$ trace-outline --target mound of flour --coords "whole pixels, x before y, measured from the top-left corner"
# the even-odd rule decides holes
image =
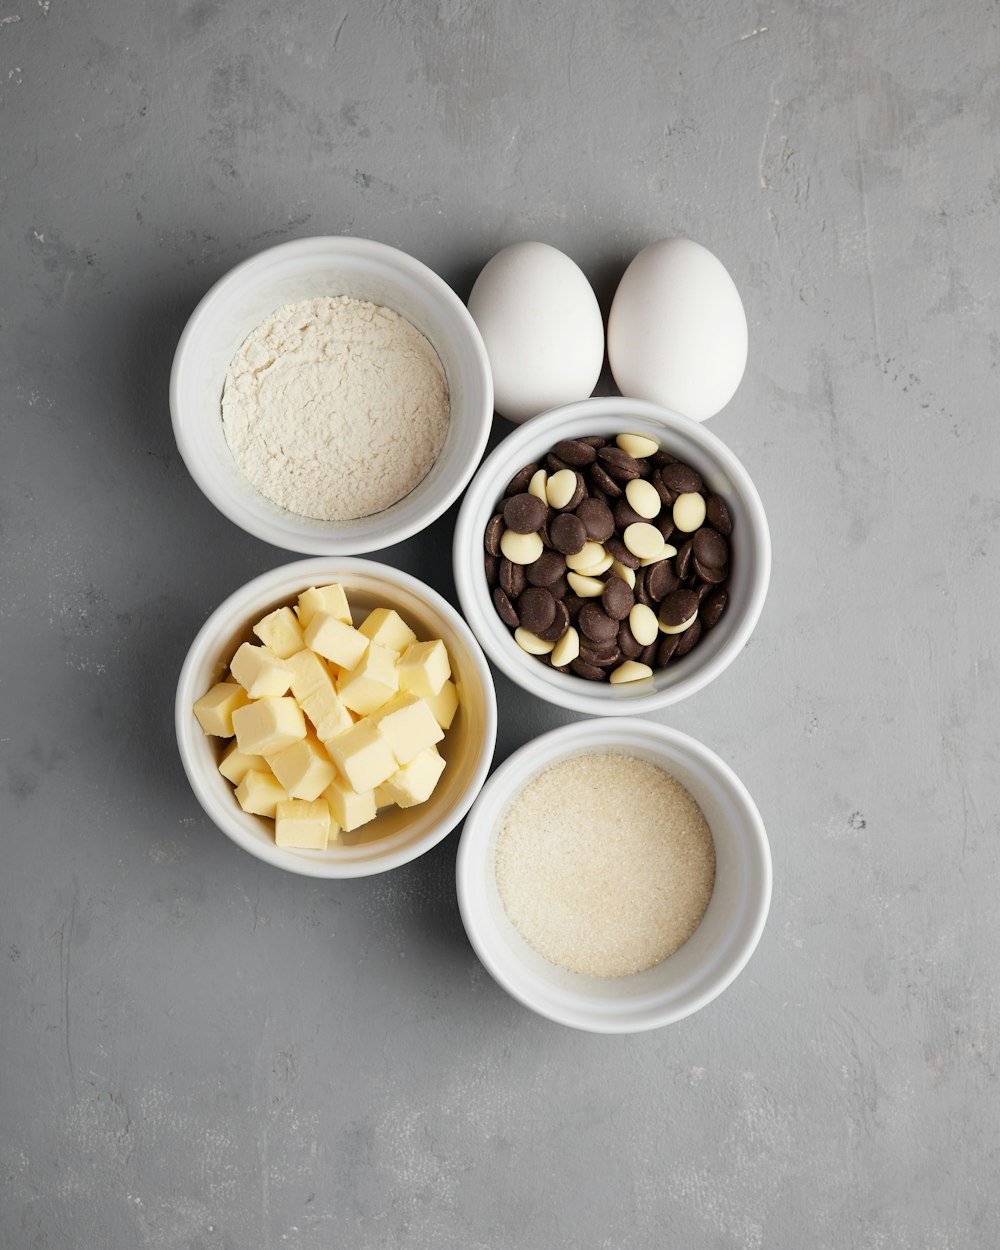
[[[230,363],[222,398],[224,434],[237,464],[258,491],[279,506],[307,517],[335,521],[361,518],[385,509],[412,491],[431,469],[444,443],[450,416],[448,384],[442,364],[431,344],[412,324],[388,308],[347,297],[314,299],[280,308],[253,330]]]

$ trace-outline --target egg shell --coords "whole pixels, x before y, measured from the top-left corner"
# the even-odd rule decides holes
[[[592,287],[579,267],[560,250],[541,242],[523,242],[504,248],[487,263],[475,282],[467,304],[483,338],[493,373],[496,412],[518,424],[552,407],[591,396],[599,377],[604,357],[604,328],[600,309]]]
[[[726,268],[710,251],[692,240],[677,237],[660,240],[641,250],[626,269],[613,300],[608,327],[608,358],[614,378],[623,395],[652,401],[702,422],[716,414],[729,402],[739,385],[746,366],[748,343],[747,322],[740,295]]]

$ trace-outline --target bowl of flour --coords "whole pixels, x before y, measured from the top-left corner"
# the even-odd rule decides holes
[[[416,533],[442,514],[464,489],[485,449],[493,414],[492,378],[483,341],[463,303],[438,275],[404,252],[370,240],[333,236],[292,241],[259,253],[227,273],[200,301],[180,338],[169,383],[172,420],[179,451],[197,484],[216,507],[241,528],[274,545],[309,554],[351,555],[386,548]]]

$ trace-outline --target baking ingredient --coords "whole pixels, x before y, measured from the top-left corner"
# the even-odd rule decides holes
[[[515,473],[484,533],[484,571],[498,617],[512,630],[518,647],[553,667],[590,681],[612,680],[615,685],[647,680],[653,671],[687,655],[718,622],[728,603],[729,554],[732,519],[724,498],[708,491],[699,472],[665,452],[651,436],[624,432],[613,437],[593,436],[560,440],[545,457],[545,468],[529,463]],[[538,482],[548,502],[543,514],[539,497],[531,494],[531,484]],[[523,531],[542,517],[534,532]]]
[[[482,335],[490,361],[493,376],[496,411],[518,424],[549,408],[591,396],[600,374],[604,356],[604,325],[597,299],[585,275],[567,255],[542,242],[521,242],[498,252],[481,271],[469,295],[468,308]]]
[[[638,973],[665,960],[693,934],[708,907],[715,879],[715,850],[708,824],[692,795],[669,773],[645,760],[610,752],[572,756],[549,766],[529,782],[504,813],[496,847],[496,881],[507,915],[525,940],[544,958],[570,972],[610,978]]]
[[[748,339],[746,317],[737,288],[723,264],[704,247],[686,238],[669,238],[653,243],[638,253],[624,273],[613,300],[608,323],[608,358],[616,383],[623,394],[655,402],[702,422],[719,412],[732,398],[743,376],[747,358]]]
[[[219,772],[234,785],[237,801],[245,812],[276,820],[275,835],[278,845],[323,850],[329,842],[374,820],[380,806],[412,807],[429,799],[447,763],[437,750],[461,707],[446,647],[441,639],[420,640],[400,614],[391,607],[375,607],[355,629],[347,596],[339,584],[305,589],[295,605],[278,606],[253,626],[253,632],[267,644],[241,643],[229,666],[235,681],[219,682],[193,706],[205,733],[231,739],[219,763]],[[271,648],[287,649],[297,639],[300,648],[283,658]]]
[[[445,371],[432,345],[412,324],[388,308],[344,296],[284,305],[260,323],[243,343],[230,364],[222,396],[223,429],[235,461],[254,487],[273,503],[300,515],[333,522],[354,519],[382,511],[410,493],[429,473],[441,450],[449,424],[449,393]]]

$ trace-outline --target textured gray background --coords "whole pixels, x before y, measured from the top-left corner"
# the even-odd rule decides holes
[[[962,1250],[996,1246],[1000,1224],[997,662],[1000,18],[996,3],[602,3],[467,3],[266,6],[226,0],[1,0],[0,9],[2,676],[0,903],[0,1229],[5,1247],[237,1250],[728,1247]],[[290,557],[239,533],[198,494],[172,446],[165,391],[173,345],[196,300],[232,263],[278,240],[320,232],[363,234],[409,250],[465,294],[491,252],[522,237],[551,241],[581,262],[606,306],[626,262],[648,240],[688,233],[724,258],[745,298],[753,347],[744,386],[712,427],[746,462],[769,509],[775,556],[771,596],[749,650],[718,682],[663,719],[702,738],[732,763],[756,797],[772,837],[776,890],[768,928],[752,964],[721,1001],[668,1031],[616,1041],[576,1034],[534,1018],[493,986],[465,942],[453,894],[454,837],[418,863],[380,879],[326,884],[280,874],[237,850],[203,818],[176,762],[169,708],[178,665],[201,620],[235,586]],[[500,680],[500,755],[567,718]],[[448,593],[449,516],[390,557]]]

